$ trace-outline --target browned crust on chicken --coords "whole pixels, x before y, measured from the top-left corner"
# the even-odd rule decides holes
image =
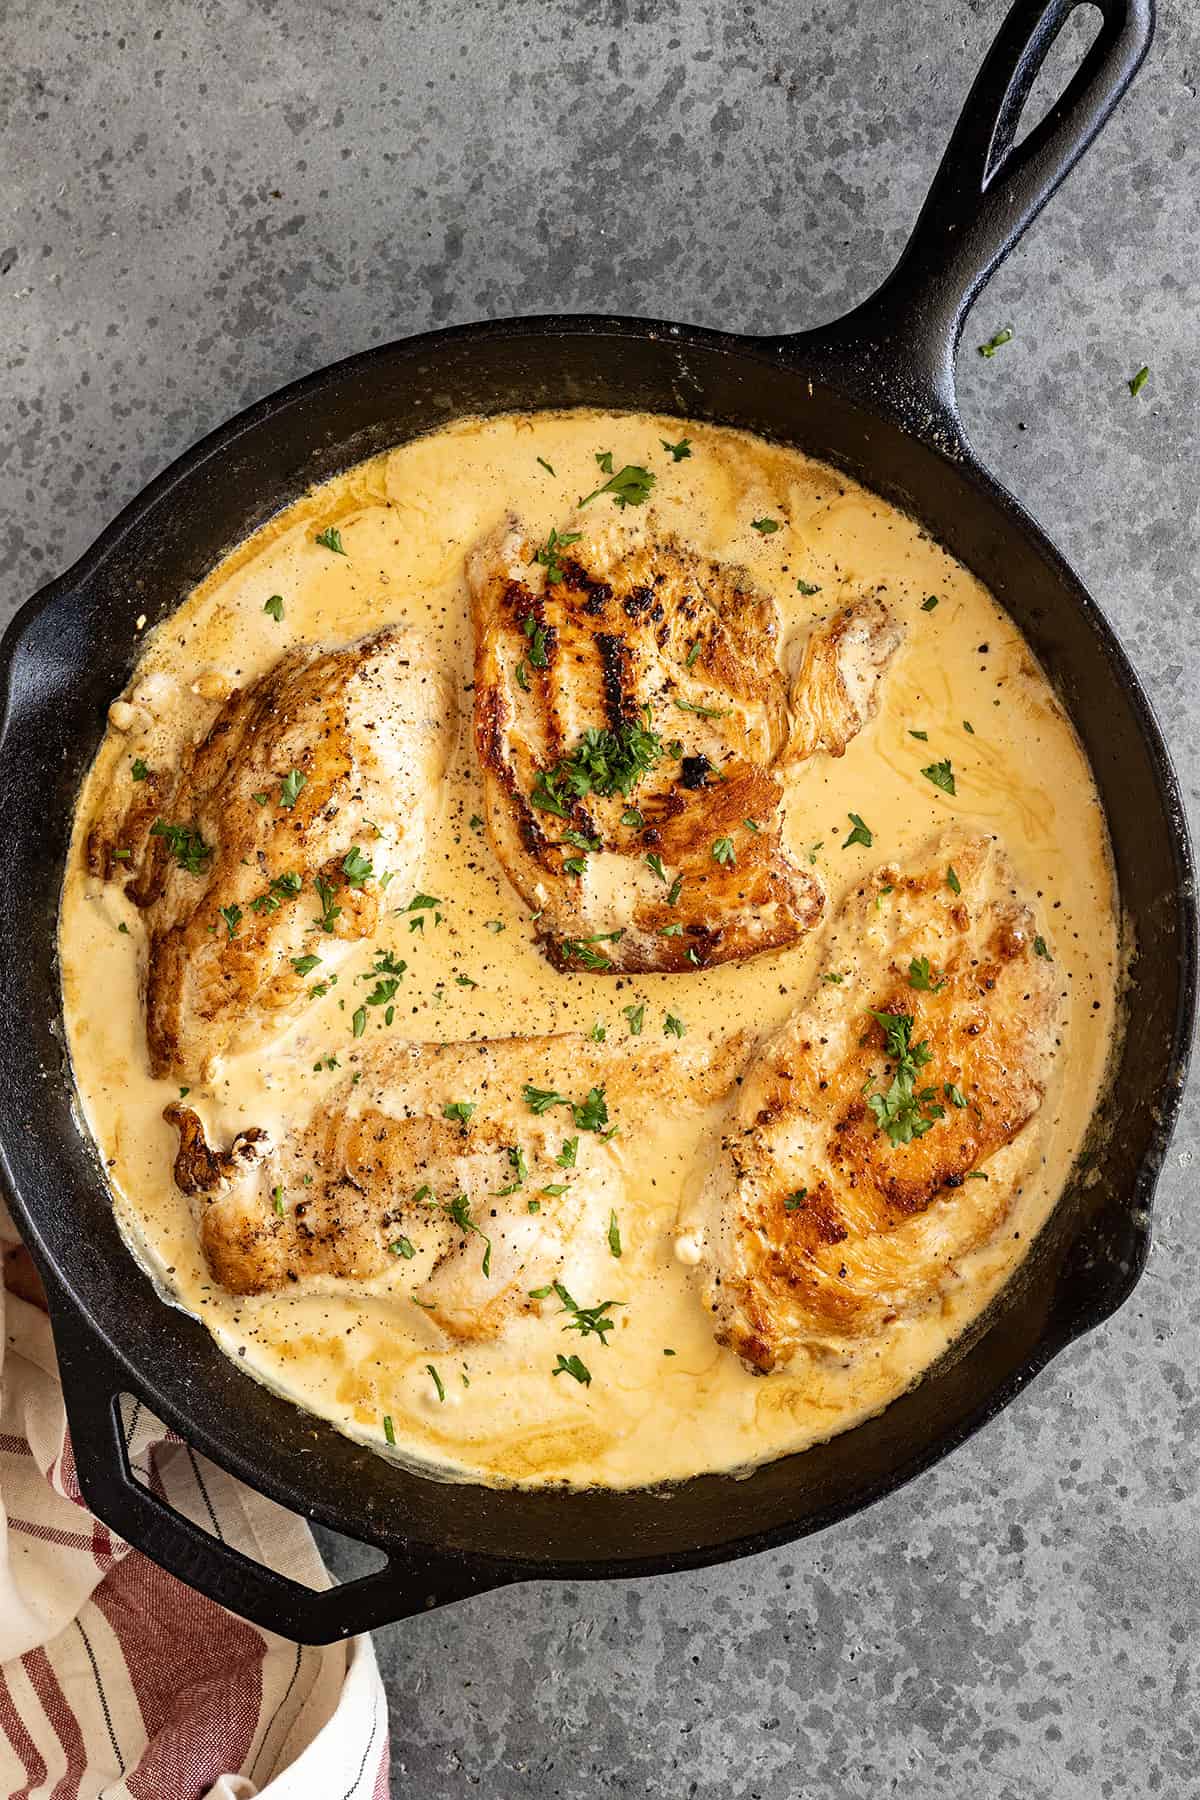
[[[955,830],[945,834],[909,869],[886,866],[864,882],[838,915],[825,964],[807,1003],[763,1050],[747,1075],[703,1200],[710,1255],[704,1296],[716,1319],[718,1338],[759,1371],[784,1365],[802,1344],[851,1344],[928,1300],[954,1278],[957,1259],[990,1240],[1009,1213],[1021,1174],[1021,1158],[997,1159],[1039,1109],[1057,1045],[1062,986],[1052,960],[1034,951],[1035,917],[997,840]],[[910,1044],[926,1046],[913,1083],[928,1127],[909,1142],[894,1141],[870,1107],[871,1096],[888,1096],[897,1066],[876,1013],[911,1018]],[[911,963],[925,957],[935,992],[912,986]],[[951,865],[962,892],[947,883]]]
[[[384,870],[407,879],[423,849],[437,780],[445,764],[451,701],[411,633],[390,627],[343,646],[298,645],[261,678],[229,696],[199,741],[185,748],[176,767],[127,784],[94,822],[86,843],[88,866],[104,879],[125,879],[125,892],[144,913],[147,934],[146,1029],[153,1075],[202,1080],[234,1036],[285,1022],[299,1010],[318,977],[294,964],[312,953],[327,967],[347,944],[372,934],[379,918]],[[155,826],[161,821],[196,834],[189,867]],[[347,872],[347,856],[356,848],[372,867],[364,879]],[[289,779],[298,788],[287,805]]]
[[[783,786],[794,763],[822,748],[839,754],[875,708],[879,676],[899,642],[899,632],[877,600],[862,602],[813,632],[799,689],[806,708],[794,729],[785,679],[777,663],[778,616],[775,602],[734,569],[700,557],[670,537],[605,527],[558,551],[544,581],[517,520],[511,520],[467,559],[475,628],[475,731],[492,845],[519,893],[539,915],[540,942],[556,966],[615,972],[688,971],[786,947],[813,927],[823,908],[823,891],[814,873],[794,863],[781,842]],[[642,736],[650,754],[626,792],[575,794],[555,776],[590,731]],[[861,676],[846,668],[847,645],[860,657]],[[547,804],[547,775],[561,808]]]

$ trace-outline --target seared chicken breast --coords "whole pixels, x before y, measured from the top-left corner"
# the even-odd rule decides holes
[[[462,1342],[495,1338],[510,1317],[537,1306],[536,1290],[561,1281],[572,1294],[589,1292],[610,1254],[608,1233],[624,1192],[619,1133],[651,1110],[704,1107],[723,1096],[749,1052],[749,1035],[735,1036],[715,1054],[699,1040],[668,1049],[630,1042],[619,1056],[579,1034],[552,1037],[438,1044],[391,1044],[371,1054],[306,1123],[291,1126],[278,1144],[258,1127],[243,1132],[227,1150],[209,1148],[197,1113],[177,1103],[166,1110],[181,1135],[175,1169],[177,1185],[197,1203],[203,1247],[215,1280],[235,1294],[265,1294],[305,1282],[329,1290],[396,1272],[411,1283],[412,1298],[449,1337]]]
[[[1058,1044],[1062,982],[1004,849],[997,840],[955,829],[938,838],[908,866],[886,864],[863,882],[839,912],[811,997],[752,1061],[693,1217],[682,1222],[703,1245],[702,1287],[719,1339],[760,1372],[784,1366],[801,1346],[847,1348],[930,1299],[955,1279],[957,1260],[995,1236],[1009,1212],[1026,1164],[1019,1135],[1041,1104]]]
[[[813,629],[791,694],[778,661],[779,616],[775,601],[736,570],[703,558],[655,528],[653,517],[643,526],[610,525],[531,544],[514,518],[467,558],[475,631],[475,730],[491,845],[522,898],[538,913],[541,946],[558,967],[637,972],[686,971],[785,947],[809,931],[822,912],[824,893],[813,871],[792,861],[780,840],[784,783],[802,760],[821,751],[839,756],[876,709],[880,679],[902,636],[878,598],[865,598]]]
[[[281,1027],[303,1006],[312,987],[333,973],[353,941],[372,935],[381,911],[386,877],[397,882],[392,901],[402,903],[421,859],[453,737],[453,691],[413,633],[392,626],[341,646],[297,645],[262,677],[228,697],[199,741],[187,747],[173,768],[124,770],[86,844],[92,871],[116,881],[143,911],[147,934],[146,1033],[152,1074],[202,1081],[222,1054]]]

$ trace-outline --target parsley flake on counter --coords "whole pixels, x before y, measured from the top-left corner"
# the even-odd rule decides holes
[[[1148,379],[1150,372],[1148,366],[1143,365],[1128,382],[1128,386],[1131,396],[1136,397]]]
[[[985,343],[978,346],[979,355],[989,359],[995,354],[996,350],[1011,341],[1014,335],[1012,327],[1006,326],[998,331]]]
[[[344,556],[348,554],[344,548],[339,527],[329,527],[315,536],[315,542],[333,552]]]

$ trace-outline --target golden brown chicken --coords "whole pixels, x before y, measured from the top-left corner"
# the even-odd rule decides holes
[[[880,679],[902,636],[878,598],[864,599],[813,630],[792,695],[777,660],[779,623],[775,602],[737,571],[702,558],[656,529],[652,517],[643,528],[612,525],[530,543],[514,518],[467,558],[475,628],[475,729],[490,841],[515,888],[539,915],[540,942],[558,967],[612,971],[688,971],[788,946],[812,927],[823,909],[823,890],[812,871],[793,862],[780,841],[784,784],[799,762],[821,750],[838,756],[876,710]]]
[[[175,1181],[198,1204],[202,1244],[216,1281],[237,1294],[259,1294],[306,1282],[327,1289],[398,1273],[432,1322],[459,1341],[493,1338],[514,1313],[533,1309],[537,1290],[560,1280],[573,1293],[591,1293],[612,1251],[610,1232],[623,1195],[621,1132],[651,1111],[706,1106],[723,1095],[745,1059],[751,1039],[737,1035],[714,1054],[699,1040],[667,1049],[628,1043],[620,1055],[580,1035],[439,1044],[389,1044],[369,1055],[307,1123],[291,1127],[279,1144],[252,1127],[224,1151],[209,1148],[198,1115],[180,1104],[166,1110],[180,1132]]]
[[[694,1216],[681,1222],[704,1244],[701,1280],[718,1338],[758,1371],[784,1366],[801,1345],[847,1347],[928,1300],[953,1279],[957,1260],[995,1235],[1009,1212],[1026,1160],[1015,1141],[1041,1103],[1058,1043],[1062,981],[998,840],[955,829],[938,838],[907,868],[887,864],[868,877],[840,910],[811,998],[761,1050],[748,1071]]]
[[[143,912],[147,932],[146,1027],[152,1073],[189,1081],[204,1079],[222,1054],[284,1025],[338,966],[353,942],[374,932],[389,878],[397,883],[392,902],[402,904],[421,857],[452,740],[453,694],[413,633],[391,627],[341,646],[297,645],[261,678],[227,698],[201,740],[186,748],[176,767],[126,772],[88,837],[87,852],[92,871],[118,881]]]

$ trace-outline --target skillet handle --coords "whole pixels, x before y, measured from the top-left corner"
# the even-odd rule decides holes
[[[385,1567],[345,1584],[315,1591],[244,1554],[179,1512],[135,1477],[131,1468],[119,1408],[120,1396],[131,1391],[130,1378],[112,1353],[47,1284],[55,1342],[79,1484],[88,1507],[110,1529],[165,1570],[228,1610],[264,1629],[299,1643],[326,1644],[507,1583],[512,1576],[440,1554],[435,1559],[393,1554]]]
[[[931,395],[954,413],[953,361],[968,309],[987,280],[1066,177],[1112,113],[1148,51],[1154,28],[1154,0],[1091,0],[1103,15],[1100,31],[1061,96],[1021,143],[1013,148],[1020,117],[1040,69],[1067,19],[1084,0],[1016,0],[981,66],[902,257],[879,289],[843,319],[810,335],[812,346],[828,342],[843,354],[856,345],[871,349],[874,362],[915,368]]]

